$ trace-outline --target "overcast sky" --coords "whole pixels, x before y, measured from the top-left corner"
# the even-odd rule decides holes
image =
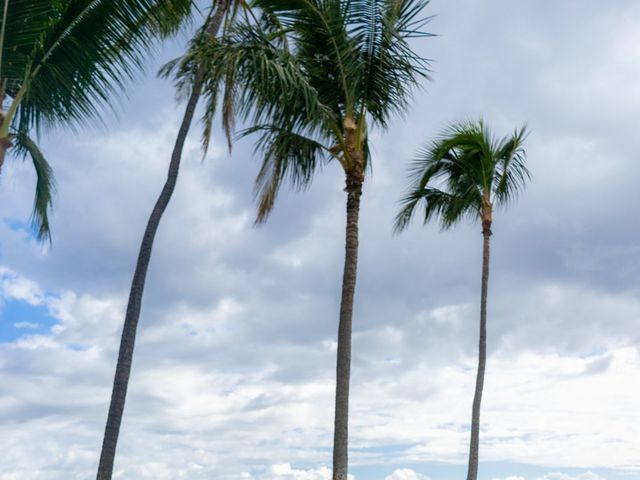
[[[637,218],[640,170],[636,140],[640,116],[640,4],[636,1],[433,0],[425,13],[437,15],[427,27],[439,36],[415,43],[420,52],[432,59],[433,81],[424,85],[407,117],[393,122],[389,131],[373,133],[373,171],[366,184],[362,202],[360,263],[354,318],[350,470],[357,480],[458,480],[465,476],[476,357],[481,250],[480,226],[464,224],[446,233],[415,223],[404,235],[393,237],[390,227],[404,188],[407,160],[450,121],[483,117],[500,136],[527,122],[531,132],[526,145],[533,182],[516,203],[494,215],[489,303],[489,356],[482,416],[480,480],[632,480],[640,478],[640,224]],[[197,128],[187,145],[177,191],[160,228],[150,268],[116,464],[117,479],[178,479],[325,480],[330,478],[336,333],[344,240],[344,198],[342,174],[334,164],[320,173],[307,193],[283,193],[268,224],[255,228],[252,184],[258,165],[250,139],[239,142],[230,157],[217,131],[207,160],[201,161]],[[0,178],[0,479],[87,479],[95,475],[129,285],[144,224],[162,184],[181,113],[170,85],[153,77],[159,65],[181,51],[186,34],[155,59],[107,128],[93,128],[79,134],[58,131],[41,141],[56,172],[57,186],[51,250],[36,245],[28,227],[35,177],[29,164],[8,160]]]

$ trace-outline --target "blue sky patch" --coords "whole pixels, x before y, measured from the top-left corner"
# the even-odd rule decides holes
[[[502,480],[512,476],[521,477],[527,480],[536,480],[550,473],[555,472],[577,477],[588,472],[594,473],[607,480],[630,480],[629,472],[623,472],[610,469],[579,469],[537,466],[517,463],[503,462],[480,462],[478,480]],[[392,464],[383,465],[355,466],[350,467],[349,471],[356,476],[357,480],[381,480],[398,469],[410,469],[433,480],[458,480],[466,478],[467,468],[466,464],[431,463],[421,464]]]
[[[4,223],[7,224],[12,231],[21,232],[25,232],[28,236],[30,240],[37,240],[37,228],[29,221],[25,221],[24,219],[8,218],[4,218]]]
[[[7,300],[2,306],[0,313],[0,343],[12,342],[23,336],[31,334],[45,334],[49,332],[51,327],[60,322],[49,314],[47,307],[43,305],[39,306],[34,306],[24,301],[12,300]]]

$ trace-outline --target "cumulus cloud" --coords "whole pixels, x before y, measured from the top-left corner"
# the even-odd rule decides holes
[[[386,476],[384,480],[430,480],[430,478],[424,475],[418,474],[414,470],[408,469],[397,469],[390,475]]]
[[[538,479],[539,480],[606,480],[606,479],[592,472],[588,472],[580,474],[576,476],[568,475],[568,474],[553,472],[555,473],[550,473]]]
[[[42,291],[35,282],[27,279],[21,275],[5,267],[0,266],[0,300],[13,300],[24,301],[31,305],[40,305],[43,301],[44,295]]]
[[[556,472],[546,474],[542,477],[537,477],[536,480],[606,480],[606,479],[592,472],[587,472],[580,474],[576,475],[572,475]],[[503,479],[495,478],[492,480],[527,480],[522,476],[509,476]]]
[[[259,476],[259,480],[327,480],[331,480],[331,470],[325,466],[318,469],[308,469],[310,470],[296,469],[292,468],[289,463],[279,463],[269,467],[265,473]]]

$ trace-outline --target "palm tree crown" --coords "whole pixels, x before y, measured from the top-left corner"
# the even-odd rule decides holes
[[[208,53],[212,67],[208,75],[218,78],[233,78],[238,86],[234,96],[238,113],[252,119],[252,125],[244,134],[259,133],[257,147],[263,154],[263,164],[256,186],[259,202],[258,221],[264,220],[272,208],[279,188],[287,180],[295,189],[309,186],[317,167],[335,158],[347,172],[362,178],[368,159],[368,123],[385,128],[391,115],[405,112],[413,90],[428,74],[428,62],[410,49],[409,38],[429,35],[421,30],[428,18],[419,16],[429,0],[367,0],[344,2],[336,0],[257,0],[254,4],[264,12],[256,25],[239,24],[232,34]]]
[[[452,125],[433,143],[419,152],[411,167],[410,174],[412,185],[401,203],[402,208],[395,221],[395,231],[404,230],[409,224],[418,205],[424,204],[423,219],[425,224],[434,217],[439,218],[441,227],[447,230],[464,218],[481,220],[485,229],[491,226],[493,208],[508,203],[525,185],[530,175],[525,163],[523,142],[527,134],[525,126],[508,137],[497,140],[482,120],[476,122],[465,122]]]

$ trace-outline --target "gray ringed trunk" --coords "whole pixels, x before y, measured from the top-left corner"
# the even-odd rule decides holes
[[[181,127],[177,138],[169,168],[168,176],[148,221],[140,248],[135,271],[132,281],[122,334],[114,381],[97,476],[97,480],[111,480],[115,457],[115,453],[125,402],[131,367],[136,334],[145,282],[155,236],[162,216],[169,202],[176,184],[183,145],[189,129],[200,93],[200,89],[195,86],[189,99]]]
[[[346,189],[347,193],[345,259],[342,286],[337,353],[334,435],[333,466],[333,480],[347,480],[348,468],[348,427],[349,405],[349,392],[351,356],[352,321],[354,297],[357,273],[358,247],[358,230],[360,202],[362,191],[362,180],[360,176],[347,174]]]
[[[112,392],[97,474],[97,480],[112,480],[116,449],[125,403],[132,362],[135,341],[146,277],[156,233],[163,214],[171,198],[176,185],[184,143],[188,134],[201,93],[204,79],[204,72],[201,68],[197,73],[190,96],[188,100],[182,122],[177,135],[168,170],[167,179],[157,200],[148,221],[141,244],[134,274],[132,281],[122,334]],[[210,36],[216,36],[228,7],[228,0],[219,0],[217,9],[210,21],[207,31]]]
[[[468,469],[467,480],[477,480],[479,459],[479,441],[480,419],[481,402],[483,390],[486,365],[486,323],[488,284],[489,271],[490,251],[491,221],[483,222],[483,250],[482,269],[481,292],[480,327],[479,349],[478,366],[472,412],[471,438],[470,443]]]

